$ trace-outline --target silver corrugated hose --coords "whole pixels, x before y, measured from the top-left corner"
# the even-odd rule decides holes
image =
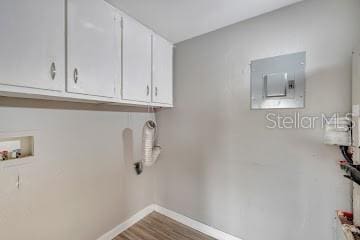
[[[159,146],[155,146],[157,127],[156,123],[154,121],[150,120],[145,123],[143,130],[143,162],[144,166],[152,166],[157,160],[159,156],[161,151],[161,147]]]

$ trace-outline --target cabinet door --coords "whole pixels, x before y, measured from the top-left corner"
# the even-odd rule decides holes
[[[169,104],[173,105],[173,45],[164,39],[157,35],[153,35],[153,82],[152,101],[155,103]]]
[[[115,9],[103,0],[68,0],[68,17],[67,21],[68,33],[68,65],[67,88],[67,92],[107,97],[114,97],[116,92],[115,85],[115,81],[121,81],[121,64],[119,64],[121,57],[119,54],[121,47],[121,36],[117,35],[122,33],[116,29],[121,29],[121,18],[117,17],[117,13]]]
[[[0,0],[0,84],[50,90],[63,90],[65,79],[64,75],[65,73],[65,46],[64,35],[65,29],[64,25],[65,19],[65,3],[61,0]]]
[[[132,100],[142,102],[151,102],[151,32],[146,28],[132,19],[128,18],[123,18],[123,70],[122,93],[122,98],[126,100]]]

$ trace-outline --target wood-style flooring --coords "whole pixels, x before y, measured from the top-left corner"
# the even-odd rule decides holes
[[[117,236],[114,240],[215,240],[215,239],[195,230],[173,220],[167,217],[156,212],[153,212],[133,226]]]

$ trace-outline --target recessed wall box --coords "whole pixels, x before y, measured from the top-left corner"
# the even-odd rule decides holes
[[[304,52],[292,54],[269,58],[252,61],[251,66],[251,109],[265,109],[288,108],[304,108],[305,90],[305,67],[306,53]]]
[[[34,148],[35,142],[35,136],[33,132],[25,132],[3,133],[0,132],[0,168],[15,167],[23,165],[27,165],[33,161],[35,156]]]

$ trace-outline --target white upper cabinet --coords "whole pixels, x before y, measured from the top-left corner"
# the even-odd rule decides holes
[[[59,100],[66,99],[76,101],[93,101],[118,104],[145,105],[151,105],[155,107],[171,107],[173,102],[173,45],[149,29],[103,0],[0,0],[0,96],[31,97]]]
[[[173,45],[158,35],[154,34],[153,37],[153,71],[152,102],[157,103],[173,105]]]
[[[122,98],[126,100],[131,100],[140,102],[151,103],[151,56],[152,49],[151,48],[151,31],[142,25],[130,18],[123,18],[123,69],[122,92]]]
[[[121,82],[121,18],[113,7],[103,0],[68,0],[67,18],[67,23],[68,37],[67,41],[68,45],[68,57],[67,92],[106,97],[115,97],[117,82]]]
[[[64,39],[65,5],[64,1],[58,0],[0,0],[0,85],[14,86],[30,88],[61,91],[64,87],[65,61],[65,44]]]

